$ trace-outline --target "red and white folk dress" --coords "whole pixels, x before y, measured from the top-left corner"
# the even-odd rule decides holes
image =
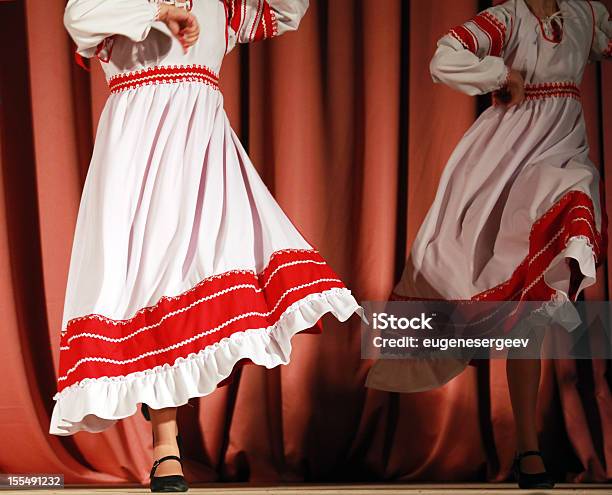
[[[69,0],[63,20],[83,57],[99,56],[112,92],[102,113],[80,207],[71,258],[61,338],[58,390],[49,432],[64,436],[82,430],[97,432],[134,413],[141,402],[156,408],[184,405],[190,398],[210,394],[244,358],[268,368],[289,362],[292,336],[314,326],[326,312],[344,321],[361,308],[331,268],[292,225],[261,180],[230,125],[224,109],[217,76],[224,56],[238,43],[259,40],[296,29],[306,9],[308,0],[194,0],[182,3],[198,18],[202,36],[186,55],[165,25],[157,20],[159,4],[145,0]]]
[[[602,3],[579,0],[558,0],[559,12],[547,19],[536,18],[524,0],[511,0],[488,9],[464,24],[454,28],[440,40],[431,64],[432,79],[471,95],[490,93],[503,88],[510,68],[521,72],[526,82],[526,101],[510,110],[496,105],[485,111],[464,136],[452,154],[443,172],[434,201],[416,237],[402,277],[393,292],[393,299],[429,299],[491,301],[519,300],[546,301],[552,317],[561,324],[564,305],[571,297],[570,282],[581,278],[576,294],[595,282],[597,266],[607,254],[606,217],[601,198],[601,183],[598,170],[590,160],[579,87],[586,64],[591,60],[609,59],[612,53],[612,23],[607,9]],[[467,363],[450,360],[425,361],[389,360],[375,363],[368,377],[368,386],[387,390],[418,391],[441,385],[461,371]],[[571,274],[570,259],[576,260],[580,273]]]

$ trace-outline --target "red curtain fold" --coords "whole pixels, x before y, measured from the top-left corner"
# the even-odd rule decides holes
[[[427,67],[439,36],[486,5],[475,0],[417,2],[402,0],[352,0],[314,1],[298,32],[237,50],[226,59],[221,78],[227,112],[262,176],[285,211],[362,300],[386,299],[399,274],[408,250],[434,196],[439,176],[451,151],[477,115],[477,100],[432,83]],[[0,1],[0,41],[5,48],[1,63],[0,151],[0,293],[1,328],[0,373],[5,379],[0,394],[1,472],[63,472],[70,483],[122,483],[146,481],[151,460],[150,427],[137,415],[98,435],[80,433],[69,439],[47,434],[54,392],[62,308],[73,230],[98,118],[108,92],[97,61],[89,74],[74,64],[71,43],[62,25],[64,0]],[[370,363],[360,359],[359,321],[343,325],[326,318],[323,336],[297,336],[291,365],[268,371],[250,365],[242,370],[237,381],[180,410],[188,477],[195,481],[376,481],[381,480],[466,481],[503,480],[508,474],[514,450],[512,419],[503,362],[470,369],[441,389],[422,394],[400,395],[364,389],[363,383]],[[551,467],[569,480],[600,481],[612,479],[612,406],[608,361],[545,362],[538,421]],[[612,66],[590,65],[583,84],[584,104],[593,161],[600,165],[608,191],[612,191]],[[611,273],[607,264],[598,271],[599,284],[587,291],[586,298],[607,299]],[[612,192],[607,197],[608,211],[612,211]]]

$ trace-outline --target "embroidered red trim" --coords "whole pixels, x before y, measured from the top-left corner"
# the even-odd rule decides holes
[[[542,20],[539,16],[535,14],[529,5],[527,3],[527,9],[531,14],[537,21],[539,25],[541,33],[543,38],[552,43],[558,44],[563,40],[564,28],[557,22],[559,21],[555,20],[550,24],[553,30],[553,38],[548,37],[544,24]]]
[[[230,8],[227,0],[226,0],[222,3],[224,4],[225,14],[225,42],[226,54],[229,44],[229,38],[230,16]]]
[[[529,84],[525,86],[525,96],[526,100],[534,100],[548,98],[566,98],[581,99],[581,92],[579,87],[574,83],[570,81],[565,82],[555,82],[545,83]]]
[[[267,0],[257,0],[256,7],[252,6],[248,6],[246,0],[226,0],[226,5],[229,5],[229,25],[233,31],[237,33],[241,42],[260,41],[277,35],[277,23],[274,12],[271,8]],[[249,12],[249,7],[254,11]],[[244,24],[249,23],[250,27]]]
[[[226,0],[229,5],[229,24],[233,31],[237,33],[239,32],[243,22],[246,12],[246,3],[242,0]],[[243,13],[243,8],[245,9]]]
[[[130,320],[112,320],[99,315],[89,315],[71,320],[61,337],[58,391],[88,378],[121,376],[173,363],[180,357],[185,358],[236,333],[254,329],[268,328],[278,322],[282,314],[293,304],[309,296],[333,289],[345,287],[337,275],[325,262],[318,252],[311,250],[285,250],[274,254],[266,268],[259,274],[245,270],[236,270],[208,278],[189,290],[175,297],[164,297],[154,306],[140,310]]]
[[[174,65],[170,66],[157,66],[135,71],[118,74],[111,77],[108,83],[111,93],[115,93],[142,86],[157,84],[167,84],[183,82],[198,82],[206,84],[216,89],[219,89],[219,79],[218,75],[206,66],[198,65]]]
[[[267,1],[263,3],[263,9],[261,19],[252,39],[256,41],[267,39],[276,35],[276,26],[274,14]]]
[[[104,63],[108,63],[112,56],[112,52],[114,44],[115,35],[108,37],[98,44],[96,48],[95,55],[100,61]]]
[[[597,230],[595,224],[595,216],[592,200],[588,195],[580,191],[571,191],[563,196],[559,201],[534,223],[531,230],[529,241],[529,252],[527,256],[514,272],[509,280],[502,284],[474,296],[472,300],[483,301],[524,300],[532,300],[541,301],[548,300],[554,294],[554,290],[545,283],[543,274],[554,259],[564,249],[570,237],[581,236],[586,237],[593,247],[596,264],[601,264],[600,256],[604,254],[602,236]]]
[[[561,26],[557,20],[553,21],[550,25],[552,29],[552,37],[549,37],[546,33],[545,27],[543,22],[538,16],[538,22],[539,22],[542,35],[547,41],[557,44],[563,40],[564,30],[562,26]]]
[[[476,36],[467,28],[463,24],[455,27],[450,30],[449,35],[453,37],[459,41],[465,48],[476,54],[478,50],[478,44]]]
[[[258,0],[257,7],[253,20],[249,34],[248,40],[250,41],[255,40],[255,36],[261,22],[257,22],[262,18],[261,11],[263,7],[268,5],[262,0]]]
[[[596,229],[593,203],[590,197],[582,191],[570,191],[564,195],[544,214],[532,226],[529,238],[529,252],[507,281],[471,297],[471,301],[499,301],[516,300],[547,301],[553,296],[554,290],[545,283],[543,275],[550,264],[565,247],[569,238],[576,236],[586,237],[592,245],[597,266],[602,263],[607,251],[607,235],[603,235]],[[403,296],[393,292],[390,300],[426,300],[423,298]],[[607,226],[607,217],[602,205],[602,229],[604,233]]]
[[[473,20],[474,24],[489,38],[489,45],[488,54],[494,56],[500,56],[502,55],[505,42],[506,26],[493,15],[488,12],[483,12],[475,17]]]
[[[506,42],[507,26],[491,12],[483,11],[469,21],[461,25],[456,26],[450,30],[448,34],[458,40],[463,46],[477,55],[480,49],[479,42],[479,38],[473,30],[475,26],[488,40],[488,45],[485,53],[478,55],[485,55],[502,56]]]
[[[87,59],[80,54],[75,50],[74,53],[74,59],[77,65],[88,72],[92,71],[88,65]]]

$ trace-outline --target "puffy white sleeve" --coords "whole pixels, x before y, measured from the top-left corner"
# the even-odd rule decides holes
[[[593,9],[595,21],[593,42],[590,56],[590,60],[595,61],[604,60],[610,60],[612,57],[612,20],[606,6],[600,2],[595,1],[590,3]]]
[[[228,51],[237,43],[245,43],[262,40],[276,36],[288,31],[293,31],[297,29],[309,6],[309,0],[226,0],[228,4],[228,21],[230,37]]]
[[[147,36],[153,24],[157,19],[161,5],[147,0],[69,0],[65,8],[64,17],[64,25],[77,46],[76,52],[85,57],[92,57],[97,54],[97,46],[110,36],[117,35],[125,36],[136,42],[143,41]]]
[[[512,34],[513,22],[512,15],[502,5],[485,10],[472,19],[461,25],[454,27],[438,41],[437,49],[430,64],[430,70],[434,82],[443,83],[455,89],[470,95],[476,95],[488,93],[502,88],[506,83],[509,70],[503,58],[505,50]]]

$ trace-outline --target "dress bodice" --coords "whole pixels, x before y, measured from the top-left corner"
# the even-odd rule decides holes
[[[76,52],[81,56],[99,58],[108,80],[127,73],[147,73],[154,68],[197,68],[215,75],[219,73],[224,56],[232,50],[236,44],[262,40],[296,29],[308,7],[309,0],[77,0],[69,0],[65,9],[64,24],[77,45]],[[190,47],[187,53],[165,24],[158,20],[160,3],[171,3],[189,10],[197,18],[200,28],[200,36],[196,44]]]
[[[537,90],[559,84],[570,85],[573,94],[581,81],[586,66],[589,60],[609,59],[612,54],[612,23],[607,9],[601,2],[582,0],[558,0],[559,12],[554,15],[554,20],[540,19],[530,9],[525,0],[509,0],[501,4],[489,8],[462,24],[454,27],[438,41],[438,46],[431,63],[431,70],[434,81],[444,83],[460,91],[473,95],[493,92],[505,86],[510,68],[519,71],[523,77],[527,86],[538,86]]]
[[[514,9],[514,20],[513,31],[507,43],[504,58],[509,66],[521,72],[527,84],[569,81],[580,84],[586,66],[588,62],[592,43],[595,18],[590,1],[558,0],[559,11],[552,21],[538,18],[529,8],[524,0],[515,0],[510,8]],[[553,36],[553,27],[556,23],[559,28],[558,36]]]
[[[128,71],[139,70],[161,65],[167,66],[204,65],[218,74],[220,70],[226,51],[230,51],[226,10],[223,0],[194,0],[190,10],[197,18],[200,28],[200,36],[197,42],[185,54],[181,45],[162,21],[153,22],[148,36],[142,41],[135,42],[126,36],[116,35],[106,42],[110,45],[107,49],[111,55],[106,62],[101,63],[108,80],[116,74]]]

